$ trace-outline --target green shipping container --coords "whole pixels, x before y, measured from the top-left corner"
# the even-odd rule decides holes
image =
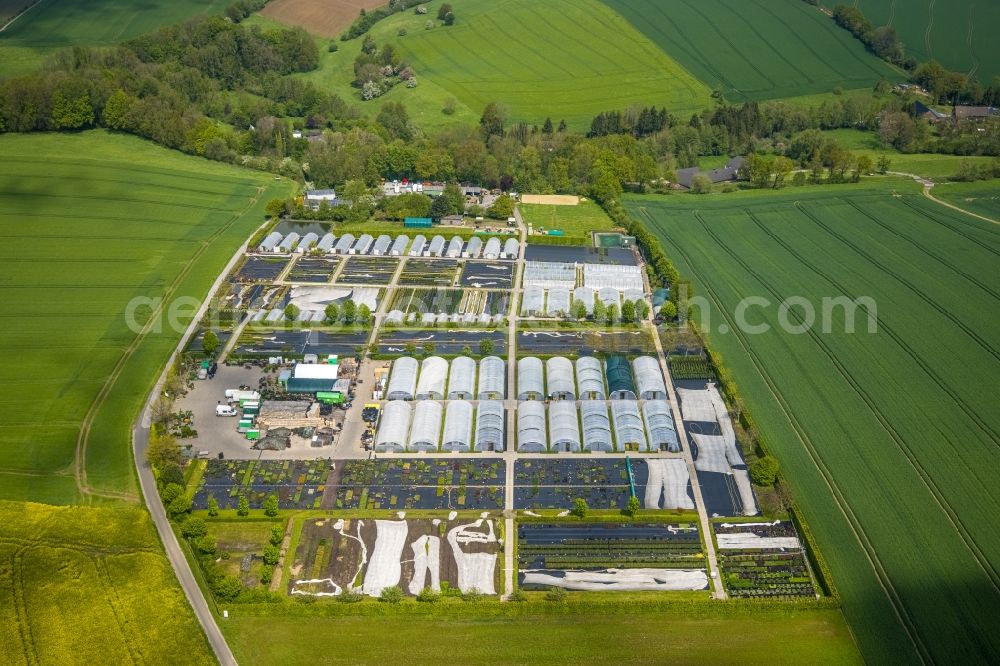
[[[255,441],[260,439],[260,433],[259,429],[253,429],[246,432],[246,439],[250,441]]]
[[[427,218],[407,217],[404,220],[404,228],[429,228],[433,226],[433,222],[432,218],[426,217]]]
[[[563,236],[565,235],[563,230],[555,229],[550,229],[547,233],[547,235],[554,236]]]
[[[344,395],[339,392],[333,392],[321,391],[316,393],[316,397],[318,401],[324,404],[342,404],[344,401]]]

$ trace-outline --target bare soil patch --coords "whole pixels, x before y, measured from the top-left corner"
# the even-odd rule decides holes
[[[337,38],[358,16],[361,9],[369,10],[386,4],[385,0],[273,0],[260,12],[264,16],[288,25],[301,27],[313,34],[324,37]]]

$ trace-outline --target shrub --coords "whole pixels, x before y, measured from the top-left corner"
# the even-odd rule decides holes
[[[779,467],[777,460],[770,456],[765,456],[753,461],[749,467],[749,474],[752,481],[755,485],[762,486],[773,486],[777,478]]]
[[[403,37],[407,35],[407,30],[404,28],[400,28],[397,33],[398,37]]]
[[[215,581],[213,585],[213,591],[221,600],[233,600],[239,595],[243,588],[239,579],[229,576],[224,576]]]
[[[328,52],[332,53],[338,51],[339,47],[336,41],[331,40],[328,46]]]
[[[274,526],[271,530],[271,535],[268,541],[273,545],[277,546],[281,544],[284,538],[284,533],[283,529],[279,526]]]
[[[338,602],[345,603],[356,603],[362,601],[365,595],[352,589],[342,590],[341,594],[335,597]]]
[[[181,533],[183,537],[190,539],[204,536],[207,532],[207,526],[203,518],[197,517],[192,517],[185,521],[181,527]]]
[[[214,496],[209,496],[208,503],[208,514],[210,517],[214,517],[218,516],[219,510],[218,503]]]
[[[380,602],[395,604],[402,602],[403,597],[402,590],[397,586],[390,586],[383,589],[379,597]]]
[[[269,585],[272,580],[274,571],[274,567],[270,566],[266,566],[261,570],[260,581],[263,585]]]
[[[265,563],[269,565],[274,565],[277,563],[280,556],[280,551],[277,546],[268,544],[263,550],[263,554],[262,556]]]
[[[589,507],[585,499],[581,498],[574,499],[574,501],[571,513],[576,516],[582,518],[586,517],[589,510]]]
[[[207,555],[214,555],[217,551],[217,544],[215,539],[209,534],[191,540],[192,547],[202,554]],[[223,554],[223,559],[228,559],[228,553]]]
[[[629,498],[626,510],[626,514],[633,517],[637,514],[641,507],[638,497],[633,496]]]
[[[274,494],[270,494],[265,500],[263,504],[263,509],[266,516],[273,517],[277,515],[279,507],[278,502],[278,497]]]
[[[526,596],[522,590],[518,589],[513,592],[509,597],[509,601],[514,602],[524,602],[527,600]]]
[[[434,603],[438,601],[441,595],[431,587],[426,587],[417,595],[416,599],[418,602],[429,603]]]
[[[180,518],[190,511],[192,506],[192,500],[186,496],[182,494],[171,501],[167,507],[167,512],[171,519],[176,520]]]
[[[249,513],[249,503],[246,497],[241,495],[238,502],[237,515],[243,517],[247,516]]]
[[[545,599],[548,601],[558,603],[562,603],[566,601],[568,594],[564,588],[558,587],[553,587],[546,592]]]
[[[463,601],[475,603],[483,600],[487,596],[476,587],[474,586],[461,594]]]

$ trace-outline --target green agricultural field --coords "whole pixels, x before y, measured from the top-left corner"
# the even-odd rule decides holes
[[[5,323],[0,329],[0,448],[6,452],[0,467],[0,498],[65,503],[79,502],[100,495],[133,500],[138,498],[130,447],[130,425],[182,332],[168,325],[138,337],[127,323],[126,310],[134,298],[199,301],[238,245],[263,221],[262,208],[268,197],[286,195],[289,185],[261,174],[174,153],[138,139],[95,131],[79,135],[0,135],[0,228],[4,237],[0,258],[5,268],[0,288]],[[151,310],[139,308],[135,315],[141,329]]]
[[[164,555],[147,512],[139,507],[100,508],[51,506],[31,503],[0,501],[0,524],[4,525],[0,538],[0,653],[5,664],[122,663],[144,662],[198,664],[214,664],[214,658]]]
[[[961,208],[982,216],[990,218],[1000,223],[1000,179],[982,182],[964,183],[949,183],[934,188],[931,193],[934,197]]]
[[[708,86],[721,89],[730,101],[770,99],[828,92],[837,87],[844,89],[869,88],[881,78],[900,79],[902,75],[865,50],[861,44],[815,7],[799,0],[680,0],[669,3],[653,0],[602,0],[610,7],[630,21],[639,30]]]
[[[1000,411],[996,410],[995,385],[1000,369],[1000,227],[928,201],[913,183],[899,180],[868,185],[801,188],[768,196],[757,192],[700,198],[627,197],[626,207],[658,234],[683,275],[693,278],[695,292],[711,305],[696,313],[731,373],[766,444],[778,459],[833,571],[845,614],[869,662],[994,662],[1000,659],[1000,640],[994,626],[1000,607],[1000,535],[995,528],[1000,502],[996,473],[1000,466]],[[808,330],[782,331],[780,302],[797,296],[815,308],[818,319]],[[848,334],[844,307],[836,308],[823,327],[822,298],[871,298],[875,303],[857,311],[855,334]],[[747,296],[760,298],[743,314],[748,325],[768,324],[768,331],[736,326],[739,305]],[[793,325],[801,323],[802,304],[787,318]],[[871,312],[877,313],[877,331],[868,328]]]
[[[982,156],[967,156],[932,153],[902,153],[890,146],[883,147],[875,133],[852,129],[825,130],[823,134],[836,139],[841,146],[852,151],[857,155],[866,154],[875,164],[881,155],[887,156],[890,160],[889,170],[893,172],[912,174],[936,180],[945,180],[957,174],[963,162],[967,162],[978,165],[992,164],[997,158]]]
[[[519,209],[526,224],[532,225],[536,231],[542,228],[546,230],[558,229],[564,232],[565,236],[551,238],[556,239],[571,239],[580,244],[591,244],[591,231],[610,231],[616,227],[601,207],[590,201],[582,201],[575,206],[531,204],[519,204]],[[533,236],[529,237],[529,242],[544,242],[545,237]]]
[[[406,11],[381,21],[369,32],[378,44],[392,43],[414,68],[419,84],[414,90],[399,86],[381,99],[407,102],[415,121],[425,128],[465,119],[477,121],[485,105],[496,100],[509,106],[511,120],[541,125],[548,115],[557,123],[563,118],[572,129],[587,129],[593,116],[604,110],[621,109],[634,104],[663,106],[682,116],[708,105],[709,90],[622,18],[596,0],[553,0],[543,3],[526,0],[467,0],[456,6],[456,25],[425,30],[425,24],[436,12],[437,2],[428,2],[429,14],[422,16]],[[361,39],[341,43],[339,52],[325,55],[322,68],[306,76],[343,92],[353,78],[353,59],[360,49]],[[460,102],[457,113],[449,117],[440,111],[449,95]],[[381,103],[377,101],[362,104],[363,110]],[[397,36],[401,29],[408,31],[404,37]],[[351,95],[360,101],[358,90]]]
[[[1000,73],[1000,43],[996,38],[995,29],[1000,23],[1000,5],[994,2],[977,2],[973,0],[950,0],[944,3],[933,0],[861,0],[854,4],[876,25],[892,25],[903,42],[907,53],[919,61],[936,59],[949,69],[974,73],[983,83],[988,84],[996,74]]]

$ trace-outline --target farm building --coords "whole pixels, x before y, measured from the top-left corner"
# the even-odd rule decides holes
[[[644,287],[641,268],[637,266],[609,264],[594,264],[588,263],[583,265],[584,285],[599,290],[608,287],[621,291],[628,289],[636,289],[642,291]]]
[[[442,403],[430,400],[418,402],[414,410],[412,423],[407,444],[407,451],[428,451],[435,452],[439,450],[441,425],[443,410]]]
[[[314,364],[298,363],[293,366],[286,384],[286,390],[290,393],[313,393],[321,391],[331,391],[338,380],[339,365],[335,364]]]
[[[487,356],[480,361],[477,394],[479,400],[503,400],[506,396],[505,365],[503,360],[496,356]]]
[[[570,290],[562,287],[549,288],[547,296],[546,313],[550,316],[564,316],[570,313]]]
[[[504,243],[501,258],[510,259],[516,259],[519,254],[520,245],[518,240],[514,238],[509,238]]]
[[[495,259],[499,258],[502,250],[501,241],[495,237],[490,237],[487,241],[484,247],[483,256],[486,259]]]
[[[387,254],[392,243],[392,237],[382,233],[374,242],[371,248],[371,254],[378,256],[381,256]]]
[[[607,358],[605,366],[609,395],[610,400],[635,400],[636,396],[631,367],[628,361],[625,357],[618,355]]]
[[[544,396],[543,373],[543,363],[538,357],[525,357],[517,361],[517,380],[518,400],[524,401],[533,400],[542,400]]]
[[[374,242],[374,238],[369,234],[362,234],[355,243],[349,252],[351,254],[356,254],[363,255],[368,253],[371,247]]]
[[[581,450],[580,430],[577,409],[575,403],[571,401],[560,401],[550,404],[548,411],[548,417],[551,449],[555,451],[576,452]]]
[[[427,243],[426,237],[422,235],[418,235],[414,237],[412,244],[411,244],[407,255],[419,257],[423,253]]]
[[[277,232],[271,232],[260,244],[257,249],[261,252],[272,252],[276,250],[283,237],[281,233]]]
[[[473,236],[466,245],[465,250],[462,254],[463,257],[470,258],[479,258],[481,253],[483,244],[482,239],[476,236]]]
[[[386,396],[388,400],[412,400],[415,394],[418,369],[418,363],[413,357],[401,357],[392,363],[391,373]]]
[[[440,400],[445,398],[445,386],[448,370],[448,361],[438,356],[433,356],[425,358],[421,365],[415,396],[415,400]]]
[[[319,241],[316,246],[316,249],[325,253],[331,252],[335,241],[335,236],[331,233],[326,233]]]
[[[375,450],[382,452],[387,451],[400,452],[405,451],[411,416],[411,408],[408,403],[397,400],[390,400],[383,408],[375,443]]]
[[[348,254],[355,243],[355,238],[353,234],[347,233],[339,238],[334,246],[333,251],[336,254]]]
[[[545,362],[545,371],[547,383],[547,398],[554,400],[576,400],[573,363],[565,357],[552,357]]]
[[[595,293],[593,289],[588,287],[576,287],[573,292],[573,300],[584,304],[588,316],[593,314],[595,298]]]
[[[680,446],[669,404],[664,400],[650,400],[643,403],[642,412],[646,430],[649,440],[650,447],[654,450],[667,450],[673,452],[680,452]]]
[[[391,256],[402,256],[404,253],[409,242],[409,236],[402,234],[397,236],[391,246],[388,253]]]
[[[425,256],[438,257],[443,256],[447,242],[443,236],[439,235],[435,235],[431,240],[425,252]]]
[[[539,401],[519,403],[517,410],[518,446],[518,452],[540,453],[547,451],[547,441],[544,405]]]
[[[311,249],[313,245],[317,243],[319,239],[318,234],[311,232],[302,236],[297,248],[297,252],[304,253]]]
[[[583,438],[583,446],[586,451],[614,451],[612,440],[611,426],[606,403],[602,400],[582,400],[580,404]]]
[[[526,286],[522,295],[520,315],[525,316],[537,316],[544,312],[544,303],[545,293],[543,288],[539,286]]]
[[[469,452],[472,447],[472,432],[473,408],[470,402],[463,400],[453,400],[448,403],[444,425],[444,433],[442,439],[442,451],[461,452]]]
[[[648,447],[643,428],[642,420],[637,401],[633,400],[616,400],[611,403],[612,418],[614,426],[615,439],[618,443],[619,449],[626,450],[647,451]]]
[[[278,246],[279,251],[284,252],[291,252],[297,245],[300,238],[300,234],[293,232],[287,234]]]
[[[666,398],[666,390],[659,362],[651,356],[640,356],[633,361],[634,375],[637,388],[637,397],[643,400],[661,400]]]
[[[505,450],[504,435],[504,413],[503,404],[496,400],[480,400],[476,412],[476,429],[474,451],[494,451],[501,452]]]
[[[463,239],[459,236],[454,236],[449,243],[446,252],[446,256],[450,258],[458,258],[462,256],[462,252],[464,245]]]
[[[448,391],[447,396],[449,400],[463,399],[468,400],[474,399],[476,368],[476,363],[471,357],[461,356],[451,360],[448,382]]]
[[[613,304],[617,306],[620,305],[620,292],[613,287],[601,287],[598,292],[597,297],[606,307]]]
[[[693,167],[677,170],[676,173],[677,184],[684,188],[690,188],[694,177],[700,174],[705,175],[712,184],[716,183],[734,181],[738,178],[740,169],[742,169],[746,160],[742,157],[731,158],[725,166],[719,168],[703,171],[698,167]]]
[[[605,393],[603,377],[603,371],[600,360],[592,356],[584,356],[578,358],[576,362],[577,394],[581,400],[605,400]]]
[[[523,283],[525,287],[532,286],[547,288],[560,287],[568,289],[576,288],[576,266],[571,263],[536,261],[526,261],[524,265],[524,272]]]

